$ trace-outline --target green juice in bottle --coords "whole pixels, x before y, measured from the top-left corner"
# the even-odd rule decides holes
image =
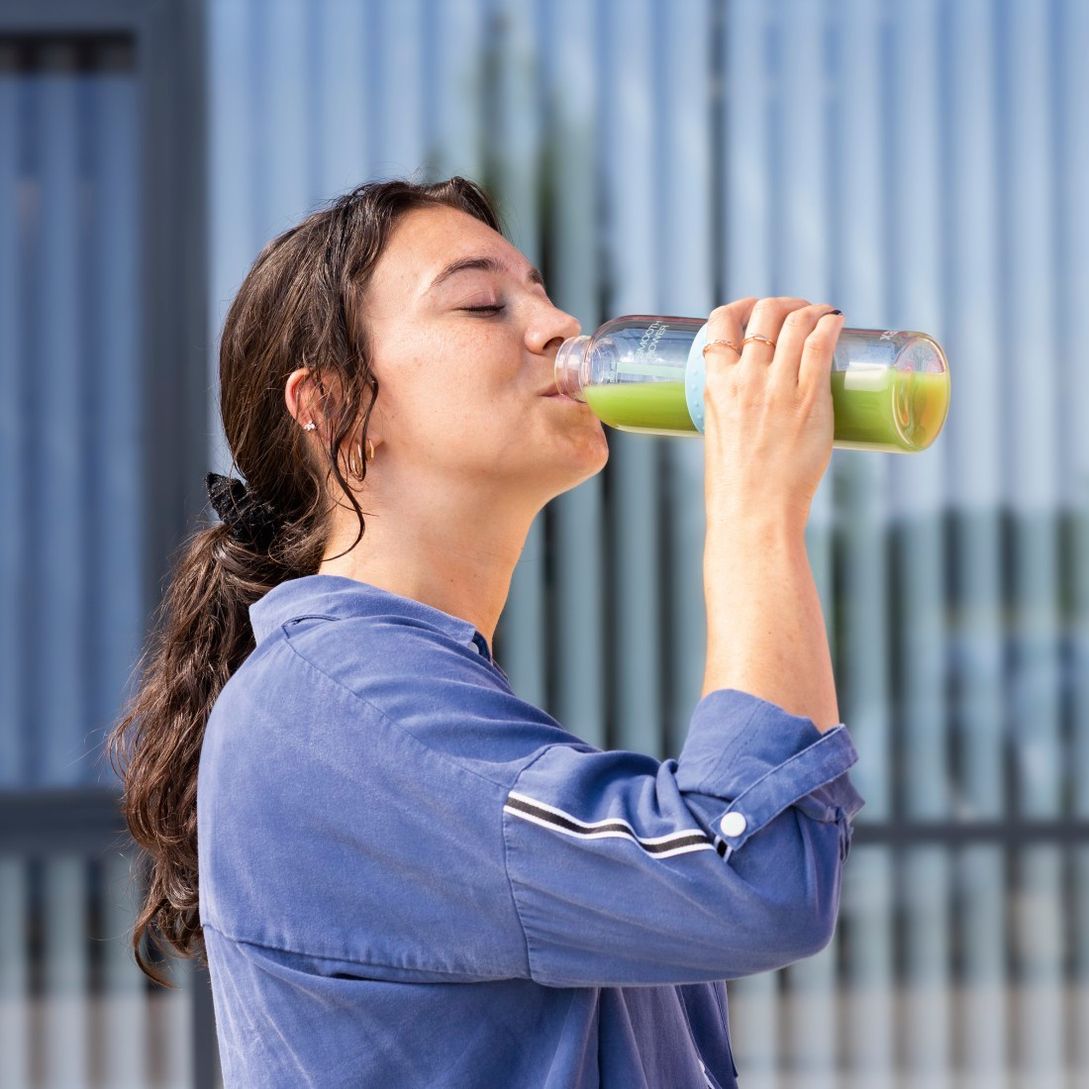
[[[704,319],[631,315],[605,322],[593,335],[568,338],[558,351],[555,367],[557,386],[563,394],[585,402],[604,424],[629,432],[698,437],[704,430],[703,391],[705,368],[702,350],[707,338]],[[924,333],[842,328],[837,340],[831,378],[834,413],[834,447],[906,453],[928,448],[941,430],[948,414],[950,383],[946,356],[936,341]]]

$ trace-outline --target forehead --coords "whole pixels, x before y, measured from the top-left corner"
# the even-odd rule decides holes
[[[436,275],[449,263],[461,257],[490,255],[520,277],[530,266],[525,256],[499,233],[470,214],[447,205],[411,209],[399,219],[377,264],[374,285],[380,292],[380,285],[394,286],[399,290],[411,289],[416,295],[425,292]]]

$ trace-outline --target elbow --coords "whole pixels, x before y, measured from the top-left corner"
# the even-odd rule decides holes
[[[841,884],[839,867],[824,875],[824,879],[798,889],[799,895],[790,900],[790,907],[782,907],[779,923],[774,932],[779,936],[778,947],[779,967],[816,955],[828,947],[835,933],[839,915]]]
[[[778,931],[780,938],[775,949],[768,949],[769,959],[775,960],[770,970],[775,970],[815,955],[827,948],[834,934],[838,915],[838,903],[830,903],[824,898],[814,903],[810,902],[798,905],[783,922]]]
[[[798,921],[793,931],[797,940],[795,960],[816,955],[828,947],[835,933],[840,907],[840,872],[837,868],[830,876],[829,880],[817,889],[813,890],[797,908],[796,917]]]
[[[809,912],[810,925],[805,935],[806,941],[802,956],[813,956],[823,951],[830,944],[835,932],[838,916],[839,903],[838,895],[834,901],[825,899]]]
[[[738,957],[736,941],[730,944],[724,936],[723,947],[731,949],[731,961],[722,966],[722,978],[727,980],[779,970],[821,952],[828,946],[834,933],[837,915],[834,905],[822,902],[792,900],[788,902],[765,903],[759,922],[751,931],[742,956]]]
[[[743,850],[731,861],[734,869],[746,876],[754,893],[750,948],[754,971],[774,971],[824,951],[832,941],[838,920],[843,866],[841,830],[837,823],[814,822],[797,814],[783,815],[782,819],[771,823],[765,831],[763,847],[775,849],[746,855]],[[756,846],[755,839],[744,850]]]

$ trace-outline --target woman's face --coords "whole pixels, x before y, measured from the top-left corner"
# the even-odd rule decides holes
[[[499,500],[512,493],[541,505],[601,470],[609,456],[603,426],[586,404],[542,395],[554,383],[553,362],[562,339],[579,334],[578,320],[553,305],[526,257],[499,234],[469,214],[444,206],[410,210],[401,217],[376,267],[363,302],[372,362],[380,387],[368,434],[381,443],[373,468],[380,478],[383,458],[395,468],[394,477],[425,475],[431,484],[490,486]],[[451,268],[471,260],[473,267]]]

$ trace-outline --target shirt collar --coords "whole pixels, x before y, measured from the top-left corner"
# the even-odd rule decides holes
[[[425,622],[441,629],[463,644],[476,646],[485,657],[492,658],[485,637],[468,621],[416,600],[350,577],[330,574],[311,574],[286,580],[273,587],[249,606],[249,617],[256,641],[260,642],[287,621],[304,616],[317,615],[338,618],[396,614]]]

